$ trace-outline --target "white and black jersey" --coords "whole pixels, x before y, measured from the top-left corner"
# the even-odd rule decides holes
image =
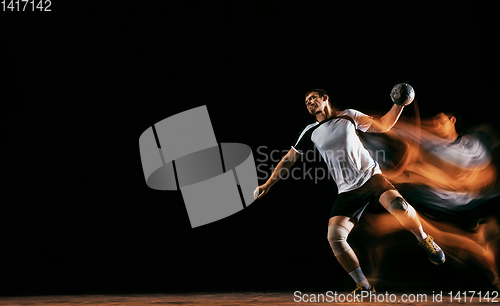
[[[330,174],[336,183],[338,188],[339,193],[350,191],[360,187],[375,174],[381,174],[380,168],[363,145],[356,132],[357,129],[363,132],[367,131],[371,124],[370,117],[358,111],[352,109],[348,109],[338,113],[336,117],[331,118],[308,125],[302,130],[292,147],[297,153],[302,154],[311,149],[317,148],[327,165]]]

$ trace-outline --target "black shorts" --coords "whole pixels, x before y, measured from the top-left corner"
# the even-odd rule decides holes
[[[362,214],[367,207],[373,208],[382,207],[379,202],[380,197],[386,190],[397,190],[382,174],[376,174],[360,187],[354,190],[338,194],[330,213],[330,218],[334,216],[345,216],[359,220]]]

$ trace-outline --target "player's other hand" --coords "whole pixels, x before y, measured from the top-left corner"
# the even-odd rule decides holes
[[[254,194],[254,198],[256,199],[260,199],[262,197],[269,191],[270,188],[271,187],[265,184],[260,186],[259,186],[255,189]]]

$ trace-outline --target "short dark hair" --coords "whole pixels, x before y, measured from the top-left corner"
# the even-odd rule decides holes
[[[456,121],[455,122],[455,128],[458,133],[462,133],[464,131],[465,127],[464,121],[462,119],[463,117],[461,113],[462,112],[457,109],[444,109],[444,110],[433,116],[433,118],[435,118],[442,114],[448,118],[449,119],[451,119],[451,117],[455,117]]]
[[[325,95],[329,95],[328,94],[325,90],[321,89],[313,89],[306,92],[305,97],[307,97],[310,93],[314,92],[318,93],[319,96],[322,97]]]

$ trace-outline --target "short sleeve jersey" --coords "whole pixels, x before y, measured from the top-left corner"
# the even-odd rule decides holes
[[[450,144],[441,139],[429,144],[423,145],[426,147],[437,156],[451,164],[464,169],[478,169],[486,167],[491,162],[491,156],[487,149],[481,141],[481,140],[473,135],[460,135],[454,142]]]
[[[363,145],[356,132],[356,129],[366,133],[371,124],[371,118],[361,112],[352,109],[348,109],[338,113],[336,117],[330,118],[323,121],[307,125],[300,133],[292,147],[297,153],[302,154],[316,147],[323,159],[326,163],[330,174],[337,185],[339,193],[350,191],[360,187],[372,176],[381,172],[380,168]]]

